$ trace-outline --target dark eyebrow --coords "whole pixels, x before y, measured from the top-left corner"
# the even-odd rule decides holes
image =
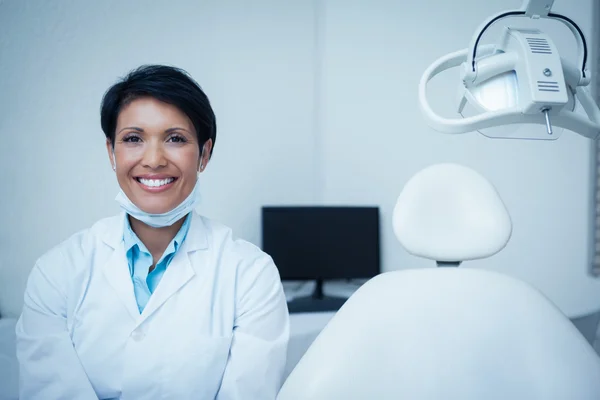
[[[126,127],[120,130],[119,133],[123,131],[124,130],[129,129],[134,130],[139,132],[143,132],[145,131],[141,128],[133,126],[134,127]]]
[[[174,128],[170,128],[165,131],[166,133],[170,133],[178,131],[184,131],[190,133],[191,133],[190,131],[182,127],[172,127]]]

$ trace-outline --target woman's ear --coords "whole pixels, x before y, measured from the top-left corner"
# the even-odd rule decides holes
[[[199,166],[198,171],[201,172],[205,169],[210,159],[210,155],[212,150],[212,139],[208,139],[203,145],[199,161]]]
[[[106,141],[106,146],[109,158],[113,171],[116,171],[116,162],[114,154],[114,148],[109,138],[107,138]]]

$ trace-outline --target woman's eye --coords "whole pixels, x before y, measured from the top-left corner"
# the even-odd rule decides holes
[[[123,142],[134,143],[140,142],[142,140],[139,137],[135,136],[128,136],[123,139]]]
[[[171,136],[168,140],[175,143],[185,143],[186,141],[186,139],[184,137],[180,136]]]

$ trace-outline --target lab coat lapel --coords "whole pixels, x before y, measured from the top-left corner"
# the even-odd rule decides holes
[[[189,254],[195,251],[207,249],[207,237],[206,228],[200,216],[194,213],[191,221],[189,230],[186,238],[168,266],[155,291],[150,298],[141,315],[140,324],[161,307],[167,300],[181,289],[189,281],[195,276],[195,271],[190,261]]]
[[[177,252],[164,274],[154,293],[151,295],[149,300],[141,315],[140,324],[157,310],[161,306],[172,296],[182,288],[195,274],[188,257],[188,253]]]
[[[108,260],[104,265],[103,270],[105,277],[116,293],[123,305],[127,310],[131,317],[136,321],[139,317],[139,312],[135,297],[133,285],[125,252],[122,241],[120,244],[117,244]]]
[[[123,224],[126,213],[122,212],[110,219],[100,237],[102,241],[112,249],[112,250],[107,260],[102,267],[103,273],[106,279],[127,311],[134,320],[139,319],[139,312],[135,297],[133,285],[124,248],[123,240]]]

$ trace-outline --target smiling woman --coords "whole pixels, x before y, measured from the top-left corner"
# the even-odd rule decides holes
[[[289,337],[289,316],[280,278],[271,257],[250,243],[234,238],[230,229],[197,213],[200,177],[211,157],[216,137],[216,121],[209,100],[198,84],[186,72],[173,67],[152,65],[138,68],[108,90],[102,100],[101,119],[109,159],[120,187],[117,199],[124,213],[100,221],[90,228],[76,234],[39,258],[29,277],[22,314],[17,325],[17,351],[20,367],[20,398],[69,399],[157,398],[182,399],[274,399],[282,383]]]

